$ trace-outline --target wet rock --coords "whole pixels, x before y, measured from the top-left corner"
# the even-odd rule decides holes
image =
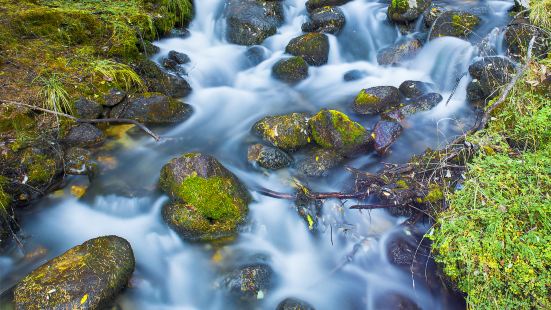
[[[153,55],[160,52],[160,48],[154,45],[149,41],[145,40],[144,40],[140,43],[142,44],[137,44],[138,50],[143,53],[144,53],[146,57]]]
[[[398,64],[406,60],[413,58],[417,52],[422,46],[421,40],[416,39],[408,39],[398,43],[391,47],[386,48],[380,51],[377,56],[377,60],[380,65],[393,65]]]
[[[436,20],[434,24],[430,35],[430,39],[447,36],[462,38],[468,38],[474,29],[481,23],[481,19],[476,15],[472,13],[461,11],[445,11]]]
[[[286,299],[279,303],[276,309],[277,310],[315,310],[315,308],[308,303],[302,300],[295,298],[286,298]]]
[[[320,66],[326,64],[328,60],[329,50],[329,40],[327,35],[319,33],[309,33],[293,39],[288,43],[285,52],[295,56],[301,56],[309,64],[315,66]]]
[[[343,113],[335,110],[321,110],[309,120],[311,131],[315,142],[321,147],[335,150],[342,153],[347,153],[354,152],[368,145],[370,141],[369,135],[363,126],[349,119],[349,117]]]
[[[431,4],[431,0],[406,0],[392,0],[388,8],[388,15],[389,19],[395,22],[402,23],[408,23],[413,21],[417,19]]]
[[[162,93],[167,96],[178,98],[184,97],[190,94],[192,90],[191,87],[187,81],[181,77],[170,74],[164,71],[160,68],[155,63],[148,59],[142,59],[133,65],[134,70],[141,76],[145,84],[150,92]]]
[[[400,268],[409,274],[413,273],[414,276],[418,278],[423,278],[429,281],[434,281],[434,276],[435,264],[430,255],[430,242],[426,238],[422,238],[422,234],[417,231],[415,227],[405,226],[399,231],[392,235],[387,242],[386,246],[387,250],[387,256],[390,263],[399,268]]]
[[[168,53],[168,59],[172,60],[173,61],[177,64],[179,65],[184,64],[191,62],[191,60],[187,54],[179,52],[173,50]]]
[[[303,113],[292,113],[283,115],[265,117],[253,125],[253,131],[258,135],[275,146],[286,151],[294,151],[307,145],[311,142],[311,138],[310,129],[308,123],[308,116]]]
[[[259,64],[263,61],[267,59],[268,55],[268,52],[266,48],[262,46],[252,46],[246,49],[245,56],[247,63],[246,67],[253,67]]]
[[[263,168],[275,170],[287,167],[292,163],[292,158],[280,149],[273,147],[266,146],[261,144],[253,144],[248,149],[248,153],[247,157],[250,162],[254,163]]]
[[[199,153],[189,153],[173,159],[162,168],[160,176],[160,188],[171,197],[172,201],[163,208],[162,212],[165,222],[183,238],[193,241],[204,241],[221,240],[234,237],[240,224],[243,223],[247,214],[250,197],[248,192],[242,183],[228,170],[213,157]]]
[[[317,32],[335,34],[339,33],[345,24],[345,17],[343,11],[338,7],[332,7],[326,6],[313,10],[310,14],[310,20],[302,25],[302,30],[305,32]]]
[[[281,1],[247,0],[227,0],[225,13],[227,25],[227,39],[232,43],[242,45],[256,45],[260,44],[268,37],[276,33],[278,26],[283,22],[283,7]]]
[[[178,69],[178,63],[175,61],[169,58],[164,58],[161,63],[162,63],[162,66],[167,69],[172,70],[174,71]]]
[[[359,80],[367,76],[367,72],[359,70],[350,70],[343,75],[343,80],[347,82],[352,81]]]
[[[375,150],[380,154],[384,154],[388,149],[396,140],[402,132],[402,126],[396,122],[388,121],[379,121],[375,126],[372,133],[372,137],[374,140]]]
[[[178,100],[156,93],[149,93],[136,97],[132,97],[126,102],[113,108],[111,112],[111,117],[118,118],[123,118],[135,120],[139,122],[157,124],[162,124],[180,122],[188,118],[192,112],[191,106]]]
[[[421,310],[421,308],[412,300],[400,294],[396,293],[387,293],[382,297],[378,298],[375,303],[375,308],[382,310]]]
[[[168,34],[168,37],[173,38],[180,38],[184,39],[189,37],[191,34],[189,30],[184,28],[174,28],[170,30]]]
[[[102,106],[98,103],[94,101],[85,98],[81,98],[76,100],[74,104],[75,112],[76,112],[76,116],[82,119],[97,119],[102,114],[103,110]]]
[[[102,131],[93,125],[87,123],[83,123],[71,128],[63,140],[66,145],[70,146],[91,147],[96,146],[104,142],[105,137]]]
[[[295,84],[301,81],[306,79],[308,76],[308,65],[306,61],[301,57],[296,56],[290,58],[281,60],[274,64],[272,71],[272,76],[277,79],[290,84]]]
[[[544,58],[546,57],[551,46],[551,34],[538,27],[533,26],[529,20],[524,18],[518,18],[513,20],[505,30],[505,42],[507,46],[507,50],[510,56],[517,60],[519,60],[526,56],[530,41],[532,37],[536,37],[533,47],[532,53],[535,58]]]
[[[399,87],[400,92],[407,98],[415,98],[423,95],[427,93],[432,89],[435,87],[432,83],[423,82],[421,81],[405,80]]]
[[[476,105],[480,105],[484,104],[485,100],[496,96],[498,88],[508,83],[513,77],[516,71],[514,63],[506,58],[498,56],[489,56],[474,62],[469,68],[469,72],[473,79],[469,84],[467,88],[467,96],[470,101]]]
[[[127,93],[124,91],[117,89],[110,89],[108,93],[104,96],[104,100],[103,105],[108,107],[112,107],[122,102],[127,97]]]
[[[446,9],[440,5],[433,3],[432,3],[427,10],[423,13],[424,17],[424,22],[426,29],[430,29],[439,16],[446,11]]]
[[[93,175],[97,169],[97,164],[92,159],[92,152],[88,150],[78,147],[73,147],[64,152],[64,170],[66,174],[73,175]]]
[[[441,95],[437,93],[431,93],[415,98],[405,105],[392,111],[386,112],[382,115],[383,119],[396,121],[400,122],[407,117],[422,112],[430,110],[440,103],[444,99]]]
[[[89,240],[80,245],[49,261],[35,270],[20,281],[15,288],[14,299],[16,309],[102,309],[110,306],[112,301],[127,284],[134,270],[135,262],[132,248],[126,240],[115,236],[107,236]]]
[[[329,6],[339,6],[347,3],[351,1],[352,0],[309,0],[305,3],[308,12],[311,12],[317,9]]]
[[[306,153],[304,158],[297,162],[297,170],[302,174],[306,176],[313,177],[318,177],[327,176],[332,168],[334,168],[340,164],[344,159],[343,155],[332,149],[315,148]]]
[[[274,274],[272,268],[266,264],[258,263],[244,266],[228,274],[223,281],[224,287],[235,297],[243,301],[256,301],[257,299],[261,299],[273,288],[273,278]]]
[[[355,99],[352,107],[355,112],[359,114],[376,114],[392,108],[398,106],[400,102],[400,93],[397,87],[390,86],[380,86],[361,90]]]

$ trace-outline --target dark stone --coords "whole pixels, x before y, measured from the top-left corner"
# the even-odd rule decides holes
[[[474,29],[481,23],[481,19],[476,15],[472,13],[461,11],[445,11],[436,19],[431,32],[430,39],[447,36],[462,38],[468,38]]]
[[[104,142],[105,137],[102,131],[93,125],[87,123],[83,123],[71,128],[63,140],[65,144],[69,146],[90,147],[96,146]]]
[[[337,34],[341,31],[345,24],[345,17],[343,11],[338,7],[324,7],[313,10],[310,14],[310,20],[302,25],[302,30],[305,32],[319,32],[324,33]]]
[[[151,43],[150,41],[145,40],[140,43],[137,44],[138,50],[143,53],[144,53],[146,57],[153,55],[159,52],[160,52],[160,48]]]
[[[250,0],[228,0],[226,5],[225,12],[227,27],[227,39],[232,43],[242,45],[256,45],[260,44],[268,37],[276,33],[278,27],[283,21],[283,9],[282,2],[278,1]]]
[[[102,309],[108,307],[130,280],[135,264],[133,252],[130,245],[125,239],[115,236],[107,236],[89,240],[40,266],[20,281],[15,288],[14,299],[16,309]]]
[[[158,124],[173,123],[180,122],[188,118],[192,112],[191,106],[178,100],[159,94],[154,93],[141,96],[128,98],[128,101],[113,108],[111,112],[111,117],[116,118],[122,118],[135,120],[139,122]]]
[[[177,63],[175,64],[186,64],[190,62],[191,62],[191,60],[188,55],[183,53],[179,52],[173,50],[168,53],[168,59],[172,60],[173,61]]]
[[[367,76],[367,72],[359,70],[350,70],[343,75],[343,80],[347,82],[358,80],[359,80]]]
[[[184,28],[174,28],[170,30],[168,34],[168,37],[175,38],[180,38],[184,39],[189,37],[191,34],[189,30]]]
[[[440,5],[432,3],[427,10],[423,13],[424,17],[424,22],[426,29],[430,29],[439,16],[446,11],[446,9]]]
[[[377,56],[377,60],[380,65],[393,65],[401,63],[403,61],[413,58],[416,54],[418,50],[422,47],[421,41],[417,39],[408,39],[398,43],[391,47],[383,49],[379,52]]]
[[[109,94],[104,95],[104,101],[103,105],[108,107],[112,107],[119,104],[120,103],[127,97],[127,93],[125,91],[117,89],[110,89],[108,93]]]
[[[172,70],[177,70],[178,64],[177,62],[169,58],[165,58],[162,60],[162,64],[164,68]]]
[[[517,18],[511,22],[505,30],[505,42],[507,46],[509,55],[516,60],[520,60],[526,55],[529,45],[530,40],[534,37],[536,38],[533,46],[532,55],[536,58],[542,59],[546,57],[551,47],[551,35],[545,30],[530,24],[532,23],[528,19],[522,18]]]
[[[78,147],[72,147],[65,152],[64,157],[64,169],[66,174],[73,175],[92,175],[96,172],[97,168],[97,163],[92,160],[92,152],[88,150]]]
[[[248,153],[247,157],[250,162],[254,163],[263,168],[274,170],[276,170],[290,166],[292,162],[292,158],[280,149],[273,147],[266,146],[261,144],[253,144],[248,149]]]
[[[256,301],[260,291],[264,296],[273,288],[273,278],[274,274],[272,268],[266,264],[257,263],[257,264],[246,265],[228,274],[223,281],[224,287],[235,297],[243,301]]]
[[[402,1],[394,0],[389,4],[388,11],[388,15],[389,19],[395,22],[402,23],[409,23],[414,21],[431,5],[431,0],[415,0],[413,4],[411,1]]]
[[[303,113],[290,113],[290,114],[271,116],[267,116],[257,122],[253,126],[253,132],[264,139],[264,140],[285,151],[295,151],[311,143],[311,133],[308,121],[308,115]]]
[[[286,299],[279,303],[276,309],[277,310],[315,310],[315,308],[308,303],[302,300],[295,298],[286,298]]]
[[[399,87],[400,92],[406,97],[409,98],[415,98],[423,95],[427,93],[432,89],[434,88],[434,84],[420,81],[405,80]]]
[[[374,139],[375,150],[380,154],[384,154],[388,149],[396,140],[402,132],[402,126],[396,122],[386,121],[379,121],[375,126],[373,130],[372,136]]]
[[[297,162],[297,170],[302,174],[306,176],[313,177],[320,177],[327,176],[332,168],[334,168],[344,161],[344,157],[336,151],[331,149],[315,148],[306,153],[304,158]]]
[[[397,107],[400,103],[400,92],[397,87],[389,86],[378,86],[362,90],[355,99],[352,107],[355,112],[359,114],[376,114],[392,108]]]
[[[306,61],[301,57],[296,56],[287,59],[283,59],[274,64],[272,71],[272,76],[277,79],[290,84],[295,84],[299,82],[308,78],[308,65]]]
[[[474,62],[469,68],[469,72],[473,79],[469,84],[467,88],[467,98],[473,103],[477,105],[484,105],[485,100],[496,97],[498,88],[508,83],[513,77],[516,71],[515,64],[506,58],[498,56],[489,56]]]
[[[99,118],[102,113],[103,109],[101,105],[94,101],[83,98],[79,98],[81,99],[76,100],[74,104],[75,112],[76,112],[76,116],[82,119],[95,119]]]
[[[155,92],[164,94],[171,97],[179,98],[184,97],[190,94],[192,90],[191,87],[187,81],[181,77],[170,74],[164,71],[155,63],[148,59],[142,59],[133,65],[134,70],[141,76],[150,92]]]
[[[412,300],[400,294],[396,293],[385,293],[384,296],[378,298],[375,303],[375,308],[379,310],[421,310],[421,308]]]
[[[291,40],[287,46],[285,52],[295,56],[301,56],[309,64],[315,66],[320,66],[326,64],[328,60],[329,50],[329,40],[327,35],[319,33],[307,33]]]
[[[444,99],[441,95],[437,93],[430,93],[413,99],[404,106],[394,110],[387,112],[385,112],[382,116],[383,119],[396,121],[400,122],[407,117],[422,112],[430,110],[440,103]]]
[[[311,12],[317,9],[329,6],[339,6],[347,3],[351,1],[352,0],[309,0],[305,3],[308,12]]]

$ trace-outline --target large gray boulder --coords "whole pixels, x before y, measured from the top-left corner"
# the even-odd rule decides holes
[[[250,0],[228,0],[226,4],[225,12],[227,27],[227,39],[232,43],[242,45],[255,45],[260,44],[268,37],[276,33],[278,27],[283,21],[283,9],[282,2],[278,1]]]

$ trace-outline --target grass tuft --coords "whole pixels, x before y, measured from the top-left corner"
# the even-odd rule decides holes
[[[63,113],[72,113],[72,107],[70,103],[69,95],[64,86],[58,74],[54,73],[46,77],[42,76],[38,77],[38,81],[42,87],[41,94],[44,100],[44,108],[48,109],[52,111]]]
[[[145,86],[141,78],[130,66],[107,59],[102,59],[91,62],[90,68],[96,78],[99,77],[105,81],[110,82],[121,88],[128,90],[135,88],[142,90],[146,87]]]

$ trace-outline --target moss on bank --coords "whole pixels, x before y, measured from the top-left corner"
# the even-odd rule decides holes
[[[551,117],[549,72],[551,58],[531,63],[527,73],[516,85],[506,101],[494,115],[486,129],[467,138],[480,150],[469,165],[463,188],[448,196],[449,209],[439,214],[437,224],[430,234],[437,261],[443,265],[445,273],[453,279],[461,290],[468,294],[467,301],[471,309],[546,309],[551,307],[551,199]],[[547,22],[551,19],[547,12]]]

